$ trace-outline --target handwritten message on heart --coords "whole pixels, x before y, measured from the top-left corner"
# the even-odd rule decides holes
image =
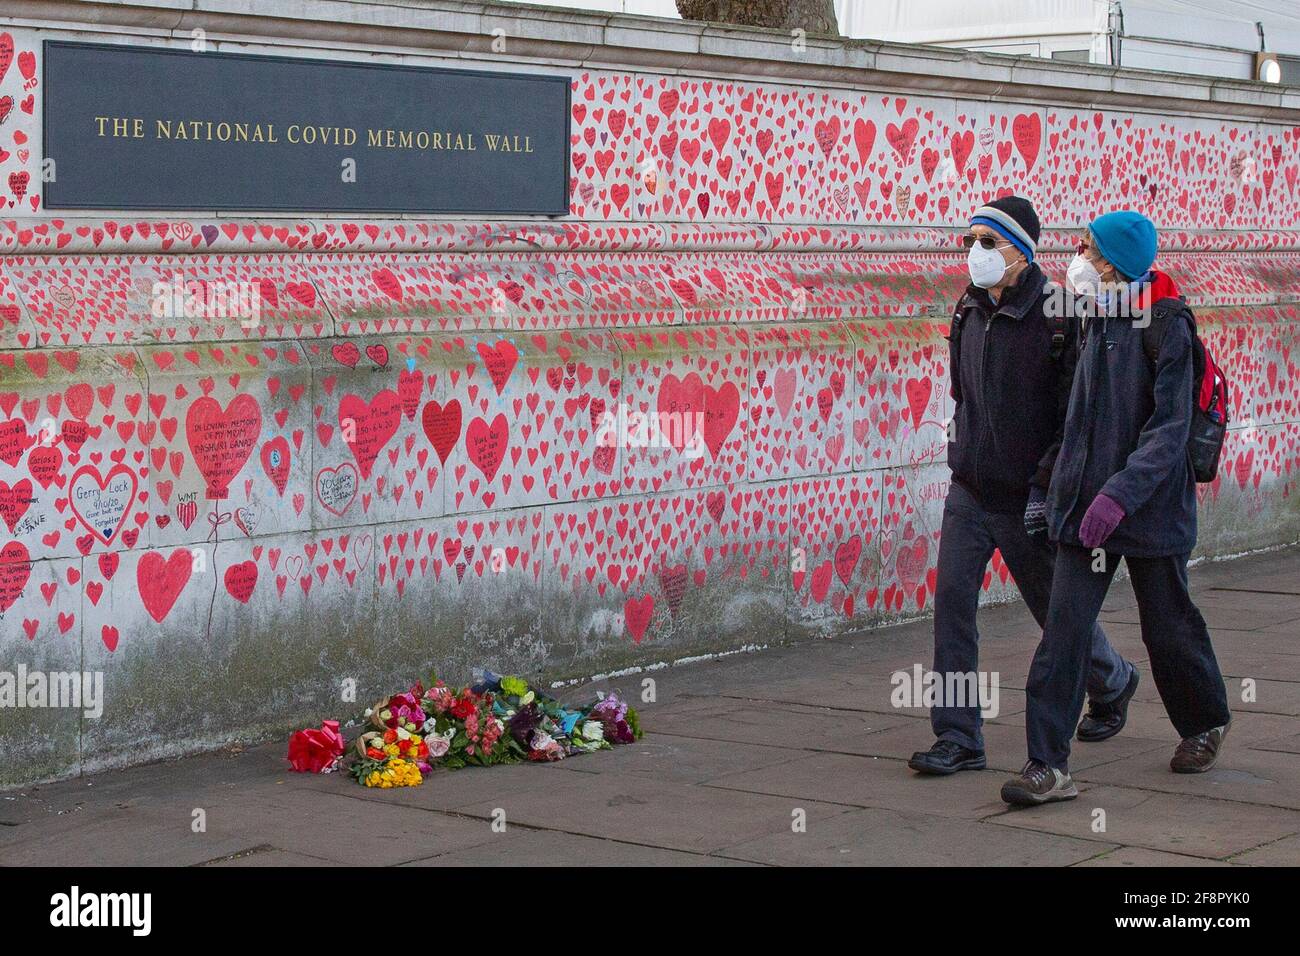
[[[234,397],[225,409],[211,396],[202,396],[190,405],[186,418],[186,435],[193,458],[206,483],[206,497],[212,501],[229,498],[229,483],[239,474],[251,455],[261,431],[262,417],[260,405],[251,395],[243,394]]]

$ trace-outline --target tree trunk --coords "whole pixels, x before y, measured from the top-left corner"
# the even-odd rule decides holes
[[[676,0],[677,11],[685,19],[719,22],[738,25],[768,27],[790,30],[801,29],[810,34],[824,34],[839,35],[839,30],[833,0]]]

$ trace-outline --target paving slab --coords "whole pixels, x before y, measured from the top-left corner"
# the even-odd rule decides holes
[[[1252,700],[1243,700],[1247,687],[1243,678],[1226,678],[1229,705],[1233,712],[1256,712],[1295,717],[1300,715],[1300,683],[1274,680],[1253,676],[1249,678],[1253,686]]]
[[[720,777],[707,784],[709,788],[754,794],[772,794],[800,800],[820,800],[853,807],[879,807],[915,810],[941,816],[969,819],[978,819],[1004,809],[998,795],[1005,774],[991,771],[965,772],[943,778],[918,775],[910,770],[902,760],[838,754],[816,754],[784,765]]]
[[[237,868],[290,867],[297,868],[340,867],[347,864],[337,861],[279,849],[269,846],[255,848],[229,857],[208,862],[204,866],[223,868]]]
[[[1220,860],[1300,831],[1300,813],[1291,810],[1234,804],[1202,797],[1161,793],[1111,786],[1090,786],[1075,800],[1026,809],[1011,809],[985,822],[1168,852]]]
[[[1074,865],[1081,867],[1131,867],[1140,868],[1163,867],[1227,867],[1233,865],[1227,862],[1158,851],[1140,847],[1121,847]]]
[[[809,820],[821,820],[845,812],[845,808],[813,800],[800,801],[759,794],[743,794],[684,784],[663,783],[650,778],[633,775],[569,773],[563,782],[460,809],[463,813],[490,819],[495,810],[504,811],[507,827],[511,821],[531,827],[539,827],[699,853],[713,852],[726,846],[785,831],[791,826],[793,810],[804,809]]]
[[[1250,744],[1249,749],[1264,751],[1271,751],[1294,754],[1300,754],[1300,733]]]
[[[1300,866],[1300,835],[1293,835],[1245,852],[1233,858],[1232,862],[1240,865],[1261,866],[1278,866],[1293,867]]]
[[[1027,745],[1023,725],[991,719],[983,724],[986,758],[990,769],[1010,774],[1019,772],[1027,759]],[[928,748],[934,739],[929,721],[917,719],[906,725],[890,728],[863,739],[859,748],[851,752],[908,760],[915,751]],[[1168,744],[1162,741],[1138,737],[1125,730],[1110,740],[1095,744],[1076,744],[1071,753],[1071,769],[1075,771],[1156,750],[1167,750]]]
[[[884,730],[912,724],[915,718],[894,714],[837,711],[821,708],[784,705],[778,707],[713,700],[703,707],[690,711],[643,715],[642,722],[649,740],[664,736],[737,742],[764,746],[864,754],[873,753],[867,738]]]
[[[1235,745],[1231,733],[1215,768],[1200,774],[1176,774],[1169,770],[1167,753],[1157,751],[1079,771],[1076,776],[1083,781],[1151,791],[1206,797],[1243,804],[1251,804],[1300,810],[1300,756],[1286,753],[1264,752]]]
[[[807,751],[787,747],[769,746],[664,734],[649,734],[640,741],[609,751],[587,756],[594,759],[569,758],[554,765],[560,769],[589,774],[639,776],[675,783],[695,784],[733,773],[780,765],[802,757]]]
[[[758,864],[701,853],[693,853],[556,831],[527,829],[507,824],[506,832],[496,835],[491,842],[466,850],[453,851],[403,864],[407,867],[485,866],[548,866],[562,863],[567,866],[686,866],[719,867],[753,866]]]
[[[1202,601],[1197,593],[1197,604],[1212,635],[1221,630],[1251,631],[1296,620],[1296,609],[1292,606],[1274,609],[1230,607]],[[1136,604],[1130,608],[1102,612],[1098,617],[1104,627],[1113,624],[1141,624]]]
[[[297,780],[301,780],[301,788],[332,794],[345,794],[357,800],[430,811],[452,812],[463,806],[477,804],[493,798],[501,798],[550,786],[561,772],[558,764],[544,764],[540,763],[491,767],[469,767],[453,770],[437,768],[417,787],[387,789],[362,787],[336,775],[318,776],[307,774],[291,774]],[[598,760],[605,754],[597,753],[568,758],[575,764]]]
[[[1268,713],[1295,717],[1300,710],[1300,682],[1267,678],[1260,676],[1270,671],[1262,670],[1246,674],[1242,668],[1235,668],[1221,661],[1220,668],[1224,679],[1230,709],[1235,713],[1247,712]],[[1140,668],[1142,679],[1133,700],[1137,702],[1160,706],[1160,695],[1148,668]],[[1242,700],[1249,690],[1253,700]]]
[[[1282,736],[1296,726],[1296,718],[1287,714],[1243,709],[1230,696],[1229,705],[1233,715],[1233,724],[1230,741],[1261,741]],[[1123,733],[1150,739],[1167,741],[1170,756],[1180,740],[1169,719],[1163,705],[1160,701],[1135,698],[1129,705],[1128,719]],[[1026,719],[1023,708],[1013,708],[1000,714],[999,720],[1023,726]],[[1149,673],[1142,672],[1142,685],[1150,684],[1151,680]],[[1001,692],[1004,697],[1010,692],[1005,689]]]
[[[1065,866],[1081,862],[1116,846],[1025,831],[1014,837],[991,833],[985,823],[909,811],[871,808],[848,812],[811,827],[805,832],[790,832],[726,848],[719,855],[773,865],[792,866]]]
[[[1239,589],[1245,591],[1277,593],[1300,596],[1300,586],[1296,583],[1300,578],[1300,565],[1294,565],[1288,569],[1274,570],[1268,565],[1262,565],[1261,569],[1268,566],[1269,570],[1259,570],[1252,574],[1225,576],[1210,586],[1217,589]],[[1197,583],[1193,578],[1193,587]]]
[[[1211,586],[1196,592],[1195,603],[1203,610],[1208,607],[1264,612],[1271,615],[1279,611],[1283,620],[1294,618],[1297,599],[1300,594],[1252,585],[1243,584]]]
[[[233,748],[178,760],[170,760],[0,793],[0,824],[27,823],[62,816],[94,807],[147,806],[151,807],[194,806],[219,802],[228,797],[271,790],[289,780],[306,778],[290,772],[282,742],[251,748]]]
[[[751,686],[736,686],[723,690],[719,696],[739,702],[763,701],[774,704],[804,707],[817,706],[838,710],[890,714],[897,712],[884,689],[868,689],[851,683],[843,677],[837,674],[822,679],[799,677],[774,680]]]
[[[281,850],[357,865],[389,866],[453,849],[473,847],[489,841],[493,837],[489,821],[458,817],[417,807],[394,805],[361,798],[365,790],[348,781],[337,781],[345,789],[333,794],[298,788],[281,790],[271,799],[235,803],[209,814],[209,821],[241,820],[250,845],[270,845]]]
[[[1277,666],[1288,669],[1285,673],[1265,673],[1274,679],[1295,680],[1290,675],[1300,654],[1300,639],[1293,639],[1294,635],[1283,635],[1266,628],[1254,630],[1219,630],[1211,632],[1213,647],[1222,667],[1225,659],[1231,664],[1240,654],[1246,662],[1255,656],[1274,659]]]
[[[247,818],[214,817],[208,821],[206,832],[196,833],[191,830],[192,817],[187,813],[140,807],[105,808],[60,817],[56,826],[49,823],[0,828],[13,831],[0,837],[0,859],[4,866],[70,866],[193,865],[238,853],[266,842],[249,831]]]

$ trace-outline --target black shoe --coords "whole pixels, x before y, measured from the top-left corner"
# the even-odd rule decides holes
[[[1137,669],[1133,667],[1129,681],[1119,697],[1112,701],[1105,703],[1090,701],[1087,712],[1078,725],[1076,733],[1077,739],[1082,742],[1098,742],[1106,740],[1118,734],[1126,724],[1128,705],[1135,693],[1139,683],[1139,675]]]
[[[966,748],[952,741],[940,739],[927,751],[919,751],[913,754],[907,765],[912,769],[923,774],[940,775],[948,775],[963,770],[977,770],[986,768],[986,759],[984,753]]]

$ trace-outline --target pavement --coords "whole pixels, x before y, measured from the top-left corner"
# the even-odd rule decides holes
[[[595,688],[617,688],[635,701],[646,677],[654,679],[655,702],[640,705],[646,737],[636,744],[551,764],[434,772],[420,788],[369,791],[340,774],[315,776],[288,771],[284,740],[0,793],[0,865],[133,865],[277,866],[502,864],[711,865],[1043,865],[1070,866],[1300,865],[1300,548],[1196,567],[1191,574],[1196,599],[1211,628],[1235,720],[1218,766],[1206,775],[1176,776],[1167,767],[1177,739],[1156,694],[1137,625],[1137,608],[1126,582],[1115,584],[1102,617],[1113,643],[1141,668],[1143,678],[1124,733],[1103,744],[1075,744],[1071,766],[1082,793],[1077,801],[1025,810],[1008,809],[998,798],[1000,783],[1024,761],[1024,681],[1039,632],[1022,604],[981,610],[982,668],[999,674],[1000,713],[985,724],[989,769],[945,778],[920,778],[905,767],[910,754],[932,742],[925,711],[891,706],[891,673],[931,662],[931,624],[925,621],[653,671],[566,690],[562,697],[589,699]]]

